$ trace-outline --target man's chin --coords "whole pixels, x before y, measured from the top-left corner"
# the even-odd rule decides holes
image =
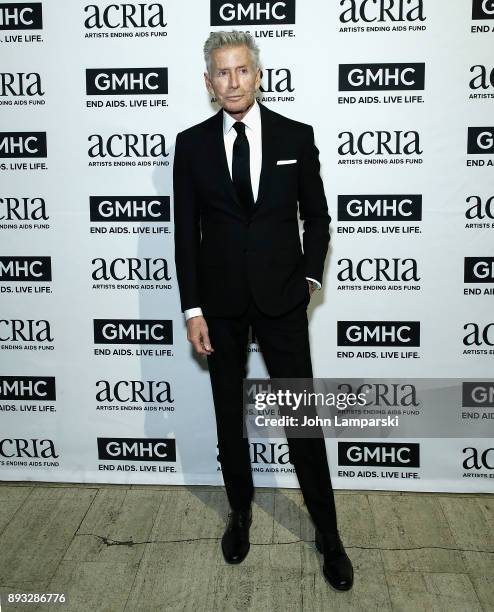
[[[239,114],[247,112],[254,102],[252,101],[247,102],[243,100],[239,100],[238,102],[233,102],[226,100],[222,108],[227,112],[231,114]]]

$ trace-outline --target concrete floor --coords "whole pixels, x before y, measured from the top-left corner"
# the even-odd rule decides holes
[[[225,565],[219,546],[227,510],[223,489],[214,487],[131,486],[109,485],[70,485],[43,483],[0,483],[0,591],[67,592],[69,600],[64,606],[1,606],[2,612],[10,610],[111,611],[235,611],[254,610],[258,612],[286,611],[433,611],[494,611],[494,496],[343,491],[336,493],[340,532],[355,569],[355,586],[349,593],[334,592],[321,576],[321,557],[315,551],[311,526],[298,490],[257,489],[249,555],[240,566]]]

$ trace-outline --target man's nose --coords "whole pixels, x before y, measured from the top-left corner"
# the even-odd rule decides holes
[[[234,73],[233,73],[230,78],[230,86],[233,90],[234,89],[238,88],[239,84],[238,76]]]

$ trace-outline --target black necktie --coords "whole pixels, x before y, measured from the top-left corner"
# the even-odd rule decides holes
[[[245,124],[241,122],[235,122],[233,126],[237,133],[233,146],[232,165],[232,180],[238,197],[247,214],[250,215],[254,204],[250,172],[250,152],[249,143],[245,133]]]

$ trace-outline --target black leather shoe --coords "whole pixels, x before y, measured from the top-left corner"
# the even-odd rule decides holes
[[[226,562],[232,564],[237,564],[242,562],[247,555],[250,548],[249,533],[249,529],[252,522],[252,513],[250,507],[248,510],[236,511],[231,511],[228,516],[228,522],[221,543],[222,551]]]
[[[323,573],[326,579],[333,588],[340,591],[346,591],[352,588],[353,582],[353,566],[344,548],[338,533],[334,534],[323,534],[316,529],[315,536],[315,544],[318,551],[324,555]]]

